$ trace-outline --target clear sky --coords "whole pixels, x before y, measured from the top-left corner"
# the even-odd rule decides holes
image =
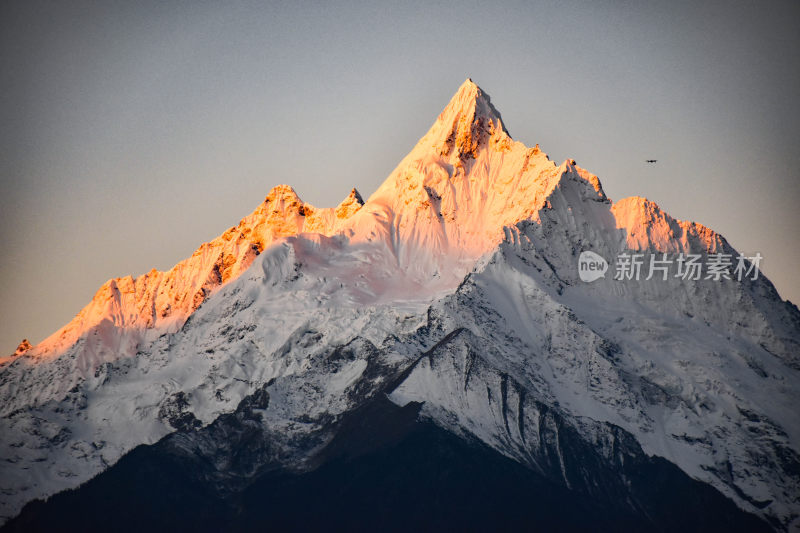
[[[251,212],[274,184],[290,183],[304,200],[321,207],[336,205],[355,186],[368,197],[428,128],[464,79],[469,76],[491,96],[513,138],[530,145],[537,143],[557,162],[569,157],[599,176],[609,197],[646,196],[675,217],[700,222],[720,232],[741,252],[762,252],[762,266],[783,297],[800,302],[798,231],[800,196],[800,60],[800,2],[782,2],[407,2],[338,4],[235,2],[5,2],[0,5],[0,213],[0,353],[11,353],[24,336],[36,343],[70,320],[108,278],[168,268]]]

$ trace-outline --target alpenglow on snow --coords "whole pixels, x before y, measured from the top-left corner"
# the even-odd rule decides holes
[[[305,473],[319,467],[350,415],[387,398],[397,407],[419,405],[418,417],[459,438],[477,442],[557,484],[602,502],[612,486],[619,502],[646,501],[631,479],[630,464],[669,464],[688,482],[697,482],[778,531],[800,528],[800,311],[780,298],[768,279],[618,280],[609,272],[587,283],[579,277],[578,259],[584,251],[609,261],[621,253],[738,254],[721,235],[701,225],[674,219],[646,198],[608,199],[597,177],[569,160],[556,165],[537,145],[531,148],[511,138],[490,98],[468,78],[424,136],[366,202],[354,188],[336,208],[318,208],[303,202],[289,185],[275,186],[252,213],[168,271],[108,280],[72,321],[36,346],[25,345],[0,362],[0,514],[5,522],[19,514],[25,504],[75,487],[109,470],[130,450],[180,436],[183,448],[218,458],[230,457],[238,426],[258,433],[270,450],[250,456],[247,468],[232,469],[224,460],[210,478],[237,488],[276,468]],[[631,513],[645,514],[646,505],[631,504]],[[226,426],[225,439],[209,438]]]

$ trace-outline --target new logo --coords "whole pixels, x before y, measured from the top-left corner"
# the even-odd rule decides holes
[[[585,282],[591,282],[605,276],[605,274],[608,269],[608,263],[603,257],[591,251],[584,251],[579,255],[578,267],[578,271],[580,279]]]

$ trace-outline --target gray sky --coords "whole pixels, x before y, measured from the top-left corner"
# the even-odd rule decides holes
[[[784,297],[800,302],[798,231],[800,196],[800,117],[799,4],[795,2],[589,2],[341,3],[337,5],[174,2],[7,2],[0,4],[0,192],[2,199],[0,274],[0,353],[10,353],[24,336],[36,343],[70,320],[108,278],[170,267],[247,215],[276,183],[292,184],[304,200],[321,207],[336,205],[355,185],[366,198],[424,133],[464,79],[470,76],[491,96],[513,137],[531,146],[537,143],[557,162],[569,157],[599,176],[611,199],[645,195],[675,217],[700,222],[723,234],[739,251],[763,253],[763,269]]]

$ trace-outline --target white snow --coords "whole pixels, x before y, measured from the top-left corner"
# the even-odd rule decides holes
[[[423,360],[391,397],[398,402],[425,401],[425,414],[458,434],[472,434],[511,457],[525,459],[523,433],[508,429],[497,403],[487,402],[486,391],[500,388],[500,374],[509,376],[532,397],[556,406],[586,432],[607,421],[633,433],[647,453],[665,457],[691,475],[714,485],[744,508],[789,523],[800,513],[796,499],[800,481],[776,461],[776,445],[798,453],[800,423],[795,413],[800,397],[800,323],[767,282],[614,281],[611,277],[586,285],[577,278],[577,255],[588,248],[609,259],[624,250],[707,253],[731,249],[721,236],[702,226],[675,220],[646,199],[630,198],[611,204],[596,177],[568,160],[558,167],[541,151],[511,139],[490,99],[468,79],[422,139],[364,204],[355,190],[336,208],[319,209],[302,202],[288,185],[275,187],[253,213],[170,270],[108,281],[75,319],[39,345],[0,361],[0,495],[0,518],[14,516],[25,502],[73,487],[99,473],[136,445],[155,442],[173,430],[158,414],[172,394],[185,392],[191,413],[204,424],[236,408],[243,397],[278,377],[264,420],[288,435],[307,430],[302,415],[345,412],[351,407],[346,392],[364,373],[368,363],[359,357],[332,368],[318,367],[320,354],[357,341],[387,348],[384,363],[393,368],[409,364],[432,345],[415,333],[428,323],[429,309],[441,314],[448,329],[466,328],[464,344],[454,345],[452,361],[438,367]],[[482,346],[482,368],[471,385],[463,383],[469,343]],[[754,501],[774,501],[760,511],[733,487]],[[727,460],[733,466],[730,480],[719,473]],[[509,388],[511,406],[522,392]]]

